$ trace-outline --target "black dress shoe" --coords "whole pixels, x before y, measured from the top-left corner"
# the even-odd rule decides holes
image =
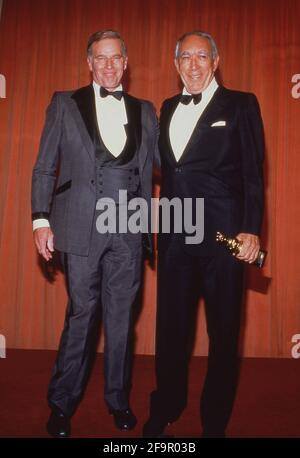
[[[202,436],[200,437],[205,438],[225,438],[225,432],[223,431],[216,432],[210,431],[203,431]]]
[[[129,407],[128,409],[124,410],[119,410],[109,409],[109,413],[114,416],[114,421],[117,428],[122,431],[127,431],[132,430],[135,426],[137,422],[137,419]]]
[[[50,435],[57,438],[65,438],[70,436],[71,429],[71,425],[70,418],[66,416],[61,412],[52,410],[49,418],[47,424],[47,430]]]
[[[143,437],[148,438],[167,438],[174,437],[169,435],[164,434],[164,431],[167,425],[171,423],[164,421],[163,421],[157,418],[154,418],[150,417],[143,427]]]

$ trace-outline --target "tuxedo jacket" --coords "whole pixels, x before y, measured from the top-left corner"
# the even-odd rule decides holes
[[[96,117],[96,111],[93,85],[89,85],[75,91],[61,92],[56,92],[47,110],[45,124],[42,135],[37,160],[34,167],[32,179],[32,219],[43,218],[50,219],[50,224],[54,234],[54,245],[58,250],[79,255],[87,256],[89,252],[92,226],[94,222],[96,204],[95,149],[94,136]],[[149,102],[141,100],[124,93],[124,99],[128,122],[125,127],[127,134],[134,137],[138,159],[140,183],[140,196],[147,200],[149,210],[152,188],[152,175],[153,159],[157,134],[157,124],[154,106]],[[149,237],[151,248],[151,237]]]
[[[241,232],[259,234],[262,222],[264,194],[263,187],[263,174],[264,140],[262,120],[258,103],[254,94],[230,90],[219,86],[199,119],[180,159],[176,161],[170,142],[169,131],[171,119],[180,100],[180,94],[166,100],[161,108],[159,147],[161,159],[162,180],[161,189],[161,197],[197,198],[204,198],[204,241],[198,245],[184,245],[195,254],[211,255],[220,249],[215,240],[217,230],[234,237]],[[183,236],[171,234],[159,234],[159,247],[164,250],[174,238],[183,243]]]

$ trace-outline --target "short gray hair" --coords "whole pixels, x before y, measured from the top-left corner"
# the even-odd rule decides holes
[[[178,59],[181,44],[184,40],[186,37],[195,35],[198,36],[206,38],[209,42],[211,47],[213,61],[218,56],[218,52],[216,44],[213,38],[210,34],[200,31],[196,30],[194,31],[185,33],[179,38],[176,44],[175,51],[175,59]]]
[[[89,57],[93,54],[91,48],[93,43],[98,42],[104,39],[111,38],[115,39],[119,39],[121,43],[121,49],[122,55],[123,57],[127,57],[127,50],[125,42],[119,33],[119,32],[112,30],[107,29],[107,30],[98,31],[94,33],[89,37],[87,47],[87,53]]]

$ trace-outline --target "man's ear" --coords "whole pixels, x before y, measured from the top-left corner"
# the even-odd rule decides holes
[[[179,73],[179,65],[177,57],[176,59],[175,57],[174,62],[175,66],[178,73]]]
[[[90,71],[92,71],[92,67],[90,59],[90,57],[87,57],[87,61],[88,65]]]
[[[219,63],[219,56],[217,56],[214,61],[213,66],[213,67],[214,73],[218,67]]]
[[[128,57],[126,57],[124,61],[124,70],[126,70],[128,65]]]

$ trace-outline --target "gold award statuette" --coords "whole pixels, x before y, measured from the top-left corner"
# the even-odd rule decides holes
[[[242,246],[242,242],[235,238],[229,238],[220,232],[217,232],[216,237],[216,241],[225,244],[225,245],[233,255],[238,255]],[[261,268],[263,267],[264,263],[267,253],[267,251],[261,250],[260,250],[256,259],[253,264]]]

